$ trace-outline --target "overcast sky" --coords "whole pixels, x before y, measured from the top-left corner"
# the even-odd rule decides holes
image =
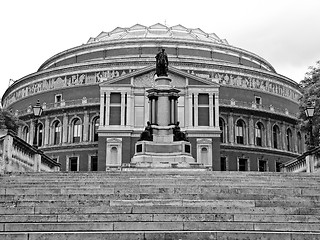
[[[144,0],[53,0],[49,1],[41,0],[8,0],[0,2],[0,49],[1,78],[0,83],[0,97],[9,86],[9,79],[17,80],[36,71],[43,62],[52,56],[60,52],[87,42],[90,37],[95,37],[102,31],[111,31],[117,27],[131,27],[137,23],[147,26],[160,23],[170,26],[180,24],[188,28],[199,28],[208,33],[214,33],[223,39],[227,39],[230,44],[257,54],[272,64],[278,73],[288,77],[297,82],[302,80],[310,65],[315,65],[316,60],[320,60],[320,0],[190,0],[164,0],[160,1]]]

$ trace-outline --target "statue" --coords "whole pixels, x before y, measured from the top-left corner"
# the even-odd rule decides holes
[[[180,130],[179,121],[178,121],[173,129],[174,139],[174,141],[188,141],[188,139],[186,133],[185,133]]]
[[[157,54],[155,58],[156,58],[156,74],[158,77],[163,76],[169,76],[167,75],[168,69],[168,63],[169,65],[167,54],[166,55],[165,50],[163,47],[162,51]]]
[[[144,141],[142,140],[148,141],[152,141],[153,139],[153,135],[152,137],[153,132],[152,130],[151,123],[148,121],[144,131],[142,132],[138,141]]]

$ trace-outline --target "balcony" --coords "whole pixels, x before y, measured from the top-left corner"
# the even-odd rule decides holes
[[[75,107],[88,106],[100,105],[100,98],[88,98],[84,97],[81,99],[79,99],[67,101],[63,100],[60,102],[53,103],[47,104],[44,102],[42,105],[44,111],[47,111],[61,109],[71,108]],[[15,113],[16,116],[22,116],[24,115],[33,114],[32,111],[32,107],[31,105],[26,109],[20,110],[16,110]]]
[[[298,113],[297,112],[293,113],[288,111],[289,110],[285,108],[285,109],[276,108],[272,105],[267,106],[265,105],[257,104],[254,102],[247,102],[237,101],[233,99],[219,99],[219,104],[220,106],[237,108],[242,109],[254,110],[268,113],[272,113],[277,114],[296,119],[298,117]]]

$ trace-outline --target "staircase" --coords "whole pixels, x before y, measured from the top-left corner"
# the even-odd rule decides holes
[[[149,240],[174,240],[219,239],[231,240],[258,239],[287,240],[320,239],[320,175],[301,173],[216,172],[205,171],[135,172],[116,171],[112,172],[71,172],[6,174],[0,176],[0,239],[31,240],[77,240],[81,239],[100,240],[104,239],[117,240],[134,239]]]

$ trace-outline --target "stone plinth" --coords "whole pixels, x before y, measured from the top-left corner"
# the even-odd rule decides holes
[[[136,145],[136,153],[131,162],[135,167],[158,168],[190,168],[195,161],[191,154],[191,144],[185,141],[169,142],[159,142],[143,141],[139,141]]]

